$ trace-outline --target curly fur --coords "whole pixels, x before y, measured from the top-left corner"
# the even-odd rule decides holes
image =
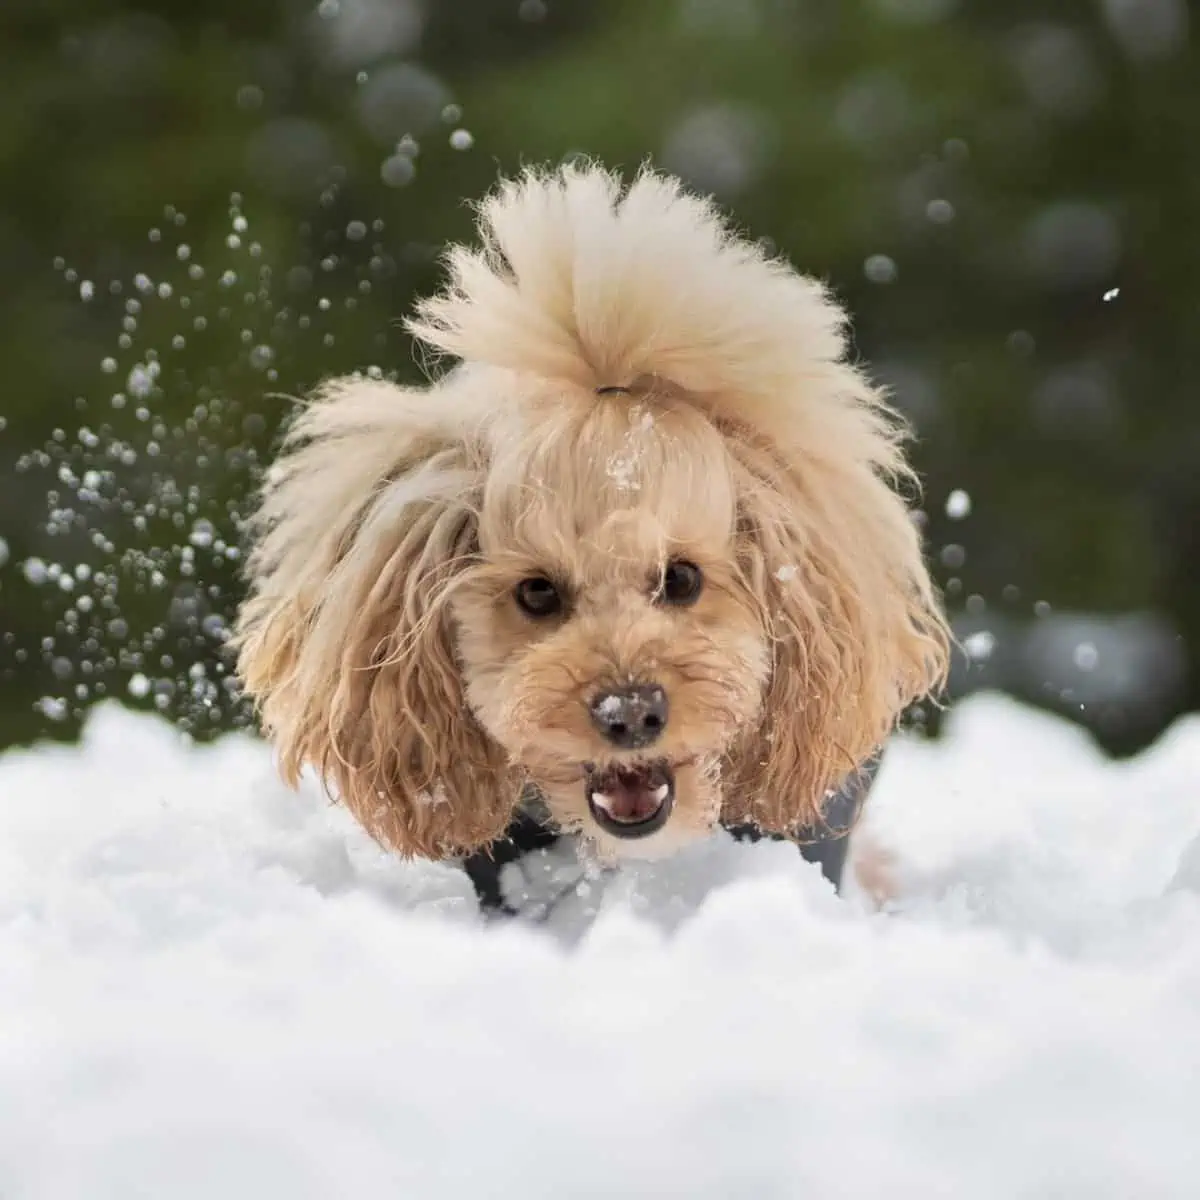
[[[398,852],[438,858],[469,852],[502,834],[525,782],[537,783],[560,825],[587,833],[604,853],[628,852],[589,821],[580,764],[616,757],[587,720],[587,702],[603,686],[652,678],[669,692],[672,717],[656,750],[676,764],[677,807],[667,828],[636,849],[657,852],[725,817],[784,834],[819,818],[826,794],[876,751],[907,704],[941,686],[948,635],[899,486],[912,480],[902,449],[904,428],[881,394],[845,358],[844,314],[821,286],[733,234],[712,207],[664,176],[645,170],[624,190],[617,176],[589,165],[505,181],[479,208],[480,249],[452,248],[447,289],[419,304],[409,330],[433,353],[458,362],[423,390],[354,377],[325,384],[295,420],[252,522],[251,591],[238,622],[239,668],[291,781],[310,763],[377,839]],[[654,603],[655,582],[673,555],[701,565],[706,586],[695,607],[674,610]],[[514,584],[531,572],[556,579],[571,602],[562,617],[533,623],[513,603]]]

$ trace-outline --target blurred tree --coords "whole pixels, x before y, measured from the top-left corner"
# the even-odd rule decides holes
[[[427,0],[328,0],[257,5],[9,0],[0,16],[0,52],[9,101],[0,115],[0,253],[7,268],[0,333],[10,385],[0,405],[0,745],[46,733],[71,736],[88,702],[113,693],[165,709],[199,735],[245,719],[226,686],[219,646],[237,599],[237,516],[293,395],[330,372],[371,367],[415,378],[410,349],[393,324],[416,292],[434,286],[442,241],[470,233],[467,206],[503,170],[583,152],[631,170],[648,157],[717,196],[743,225],[834,285],[855,313],[856,343],[914,420],[927,487],[929,545],[968,642],[957,686],[997,685],[1083,719],[1116,751],[1135,750],[1182,709],[1200,707],[1200,415],[1191,393],[1200,370],[1192,289],[1200,248],[1188,235],[1200,192],[1200,72],[1184,0],[663,0]]]

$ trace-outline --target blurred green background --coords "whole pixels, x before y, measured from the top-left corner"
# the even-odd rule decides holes
[[[0,262],[0,744],[75,735],[90,703],[107,696],[165,712],[196,737],[246,722],[221,648],[238,598],[237,522],[294,396],[326,374],[357,368],[417,379],[411,347],[396,324],[415,293],[435,286],[443,241],[470,233],[469,199],[506,170],[585,152],[630,170],[648,158],[717,196],[742,226],[831,283],[854,313],[856,346],[916,424],[930,552],[963,640],[954,691],[992,685],[1083,721],[1112,753],[1134,752],[1200,699],[1200,237],[1200,58],[1186,0],[320,0],[192,0],[188,5],[107,0],[6,0],[0,10]]]

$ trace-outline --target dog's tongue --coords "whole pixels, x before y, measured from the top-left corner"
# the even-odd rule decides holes
[[[591,800],[617,822],[635,823],[649,819],[659,810],[668,794],[668,785],[658,772],[650,770],[614,770],[592,780]]]

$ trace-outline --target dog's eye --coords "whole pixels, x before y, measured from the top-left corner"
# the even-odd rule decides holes
[[[703,574],[698,566],[685,560],[674,560],[668,563],[663,574],[657,597],[661,602],[675,606],[687,606],[693,604],[698,598],[703,586]]]
[[[535,618],[546,617],[560,612],[563,606],[562,596],[553,582],[543,576],[531,576],[520,581],[515,590],[515,599],[519,607],[528,615]]]

